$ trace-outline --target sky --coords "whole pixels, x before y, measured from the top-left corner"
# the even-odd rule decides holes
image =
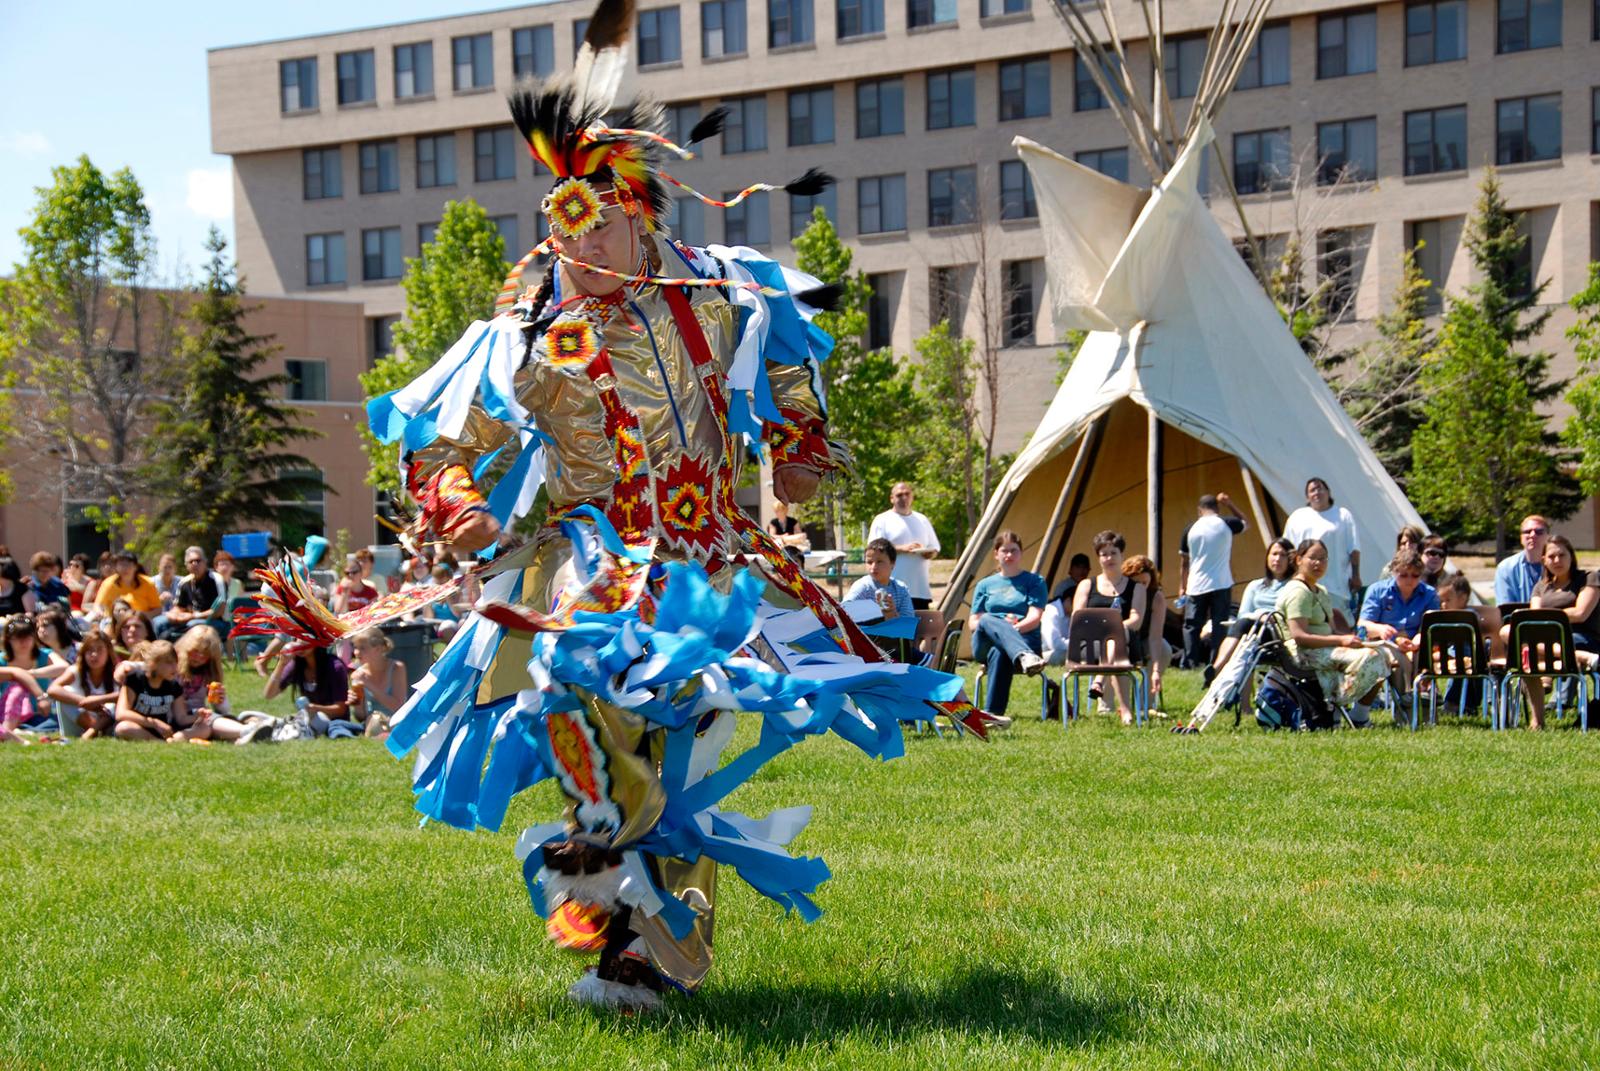
[[[85,154],[105,172],[129,166],[144,189],[163,266],[197,271],[204,260],[203,241],[213,223],[232,239],[232,182],[229,158],[210,152],[206,50],[211,48],[521,5],[484,0],[279,0],[240,6],[143,0],[113,4],[102,0],[0,0],[0,275],[8,275],[23,253],[17,231],[29,221],[38,198],[36,188],[50,184],[52,169]]]

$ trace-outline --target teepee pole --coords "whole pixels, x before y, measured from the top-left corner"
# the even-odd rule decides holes
[[[1209,86],[1218,62],[1218,56],[1228,36],[1230,14],[1236,0],[1224,0],[1219,9],[1217,21],[1208,39],[1208,47],[1200,75],[1188,122],[1185,127],[1184,140],[1187,141],[1197,127],[1200,117],[1204,114],[1203,105],[1207,97]]]
[[[1238,463],[1247,498],[1263,544],[1263,549],[1267,549],[1274,539],[1273,530],[1261,501],[1259,486],[1247,464],[1241,458]]]
[[[1090,477],[1096,465],[1109,421],[1109,411],[1096,418],[1086,432],[1089,448],[1082,472],[1065,511],[1065,516],[1070,519],[1068,526],[1064,526],[1057,541],[1045,577],[1051,582],[1059,572],[1062,560],[1068,548],[1067,535],[1071,525],[1076,523],[1077,516],[1085,497]]]
[[[1064,481],[1036,554],[1032,570],[1035,574],[1044,575],[1043,566],[1054,544],[1066,534],[1057,530],[1062,521],[1069,501],[1083,475],[1085,468],[1097,442],[1103,417],[1092,422],[1085,430],[1074,460]]]
[[[1133,78],[1113,9],[1113,0],[1099,0],[1099,8],[1112,44],[1119,58],[1123,81],[1127,85],[1129,105],[1140,115],[1144,122],[1142,132],[1151,141],[1155,157],[1162,161],[1161,175],[1153,176],[1158,183],[1173,162],[1174,156],[1166,147],[1160,135],[1159,126],[1152,109],[1147,109],[1133,82]]]
[[[1220,143],[1213,138],[1212,146],[1219,163],[1219,170],[1244,232],[1245,238],[1252,250],[1251,266],[1254,275],[1271,298],[1271,289],[1269,279],[1265,271],[1265,249],[1255,237],[1230,172],[1228,162],[1224,156]]]
[[[1127,84],[1125,62],[1113,63],[1109,52],[1099,43],[1084,17],[1069,0],[1052,0],[1052,6],[1067,28],[1078,52],[1089,56],[1088,68],[1092,79],[1121,124],[1130,136],[1130,140],[1154,180],[1158,182],[1165,171],[1151,154],[1139,115],[1130,103],[1135,100],[1131,86]],[[1122,74],[1114,90],[1109,76],[1114,67]]]
[[[1162,516],[1164,475],[1163,468],[1163,425],[1154,410],[1147,411],[1147,553],[1156,564],[1158,571],[1161,563]]]
[[[1156,0],[1155,13],[1152,17],[1150,0],[1138,0],[1151,46],[1152,66],[1152,106],[1158,122],[1163,124],[1156,129],[1157,138],[1164,145],[1175,146],[1171,150],[1174,157],[1178,127],[1173,109],[1171,92],[1166,82],[1165,61],[1164,6],[1162,0]]]
[[[1258,0],[1257,4],[1247,15],[1244,27],[1241,31],[1232,61],[1215,88],[1215,98],[1208,108],[1213,113],[1219,110],[1233,90],[1243,66],[1255,44],[1270,5],[1270,0]]]

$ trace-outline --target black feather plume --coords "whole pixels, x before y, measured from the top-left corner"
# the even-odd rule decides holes
[[[843,287],[839,284],[824,284],[824,285],[797,293],[793,295],[795,299],[823,312],[831,312],[837,308],[843,293]]]
[[[684,146],[690,146],[709,139],[719,134],[723,129],[729,110],[726,106],[719,106],[713,109],[694,125]]]
[[[826,172],[816,168],[809,168],[802,176],[786,184],[784,188],[786,192],[792,195],[806,197],[816,196],[835,182],[834,178]]]

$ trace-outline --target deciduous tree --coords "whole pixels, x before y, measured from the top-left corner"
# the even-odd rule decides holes
[[[1576,476],[1585,495],[1600,495],[1600,261],[1589,264],[1588,285],[1570,300],[1579,318],[1566,332],[1574,347],[1578,370],[1566,399],[1573,408],[1564,432],[1565,441],[1578,452]]]

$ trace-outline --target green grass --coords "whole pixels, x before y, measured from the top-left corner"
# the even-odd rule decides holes
[[[559,812],[548,785],[524,795],[502,834],[417,827],[404,768],[371,741],[213,748],[117,744],[0,749],[0,880],[12,907],[0,935],[0,1068],[738,1067],[1591,1067],[1600,1062],[1600,736],[1495,734],[1473,727],[1293,736],[1231,730],[1231,716],[1198,739],[1121,729],[1098,717],[1064,730],[1034,720],[1035,686],[1019,681],[1012,706],[1019,724],[993,743],[914,737],[904,760],[877,766],[837,740],[811,741],[780,758],[730,802],[751,814],[808,801],[817,811],[798,848],[825,855],[837,875],[818,896],[827,916],[808,927],[723,873],[716,964],[701,994],[650,1020],[615,1019],[568,1005],[560,996],[584,962],[550,947],[529,907],[510,851],[515,829]],[[1191,677],[1174,677],[1172,705],[1186,708],[1199,690]]]

